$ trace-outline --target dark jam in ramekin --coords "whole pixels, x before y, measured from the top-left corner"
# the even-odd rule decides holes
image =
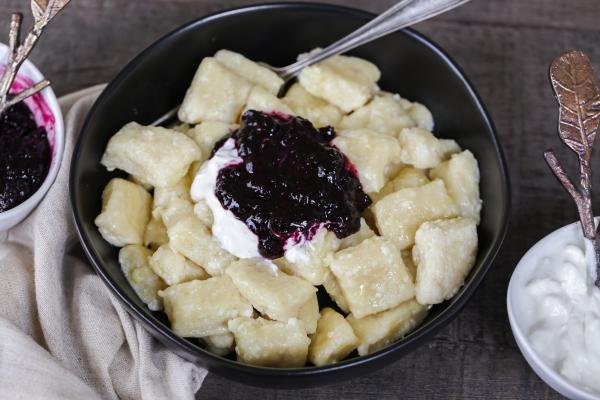
[[[37,125],[33,115],[28,106],[21,102],[8,108],[5,112],[0,115],[0,212],[8,210],[22,203],[34,193],[41,185],[48,173],[51,160],[51,150],[47,135],[46,129]]]
[[[371,204],[371,200],[362,188],[353,165],[330,141],[336,136],[333,127],[317,129],[306,119],[274,113],[268,114],[251,110],[243,114],[241,126],[229,136],[216,144],[215,151],[229,138],[234,138],[239,157],[244,161],[224,168],[218,174],[215,193],[222,206],[246,224],[258,237],[258,251],[264,258],[274,259],[283,256],[287,240],[297,241],[301,238],[308,240],[323,226],[335,233],[337,237],[342,238],[359,231],[361,212]]]

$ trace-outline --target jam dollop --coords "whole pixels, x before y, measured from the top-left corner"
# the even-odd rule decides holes
[[[22,102],[14,105],[5,110],[0,116],[0,212],[13,208],[26,200],[40,187],[48,172],[51,159],[51,150],[46,131],[44,127],[38,127],[31,110]]]
[[[217,198],[225,209],[229,210],[258,236],[258,251],[264,258],[275,259],[284,255],[286,244],[299,242],[303,239],[310,240],[320,228],[325,227],[335,233],[339,239],[359,231],[361,212],[371,204],[371,199],[363,190],[354,167],[344,154],[330,143],[336,134],[332,126],[316,129],[309,120],[277,113],[266,113],[250,110],[244,113],[240,127],[215,145],[215,152],[229,138],[234,138],[238,155],[242,161],[222,168],[217,177],[215,192]]]

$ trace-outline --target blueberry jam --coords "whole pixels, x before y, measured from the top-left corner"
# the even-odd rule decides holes
[[[5,112],[0,115],[0,212],[13,208],[26,200],[40,187],[48,172],[51,159],[51,152],[45,128],[37,126],[32,113],[26,105],[21,102],[8,108]]]
[[[216,145],[217,150],[229,137],[234,139],[241,162],[221,169],[217,178],[215,193],[220,203],[248,226],[258,236],[258,251],[265,258],[274,259],[283,256],[286,242],[291,238],[294,244],[302,238],[310,240],[322,225],[335,233],[339,239],[359,231],[361,213],[372,201],[362,189],[353,164],[330,142],[335,136],[335,130],[331,127],[317,129],[306,119],[279,114],[267,114],[251,110],[243,114],[241,126]]]

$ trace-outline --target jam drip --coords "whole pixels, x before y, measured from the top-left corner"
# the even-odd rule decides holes
[[[0,115],[0,212],[13,208],[26,200],[40,187],[48,172],[51,159],[51,152],[45,128],[37,126],[32,113],[26,105],[21,102],[10,107]]]
[[[371,204],[371,200],[363,190],[352,164],[330,141],[336,136],[333,127],[317,129],[306,119],[274,113],[270,114],[249,110],[243,115],[241,126],[228,137],[216,144],[215,151],[230,137],[235,140],[237,151],[243,162],[220,169],[217,179],[215,193],[221,204],[247,225],[258,237],[258,251],[265,258],[274,259],[283,256],[288,239],[295,243],[304,238],[308,241],[323,226],[334,232],[339,239],[359,231],[361,212]]]

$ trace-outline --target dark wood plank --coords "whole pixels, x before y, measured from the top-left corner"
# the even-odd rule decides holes
[[[229,7],[255,3],[250,0],[195,1],[191,0],[156,0],[140,2],[125,0],[79,0],[73,2],[47,32],[32,56],[33,61],[42,67],[46,75],[53,80],[55,89],[59,94],[66,93],[91,83],[103,82],[113,77],[124,64],[140,51],[162,35],[187,21],[208,13]],[[443,16],[437,21],[421,24],[418,28],[426,32],[445,26],[439,36],[451,38],[453,33],[463,31],[469,27],[483,25],[500,29],[559,29],[581,31],[596,31],[600,29],[596,23],[596,4],[594,0],[579,0],[576,7],[569,7],[566,0],[543,1],[539,0],[524,2],[518,0],[474,1],[461,9]],[[7,31],[9,12],[16,11],[28,13],[27,2],[22,0],[4,0],[5,5],[0,10],[0,26],[2,33]],[[361,7],[378,12],[393,4],[391,0],[376,0],[365,3],[359,0],[335,0],[330,2],[344,5]],[[502,40],[495,40],[496,47],[501,44]],[[434,36],[441,43],[447,42]],[[452,52],[453,46],[445,46]]]
[[[390,398],[421,399],[471,398],[476,399],[556,399],[561,397],[545,385],[529,368],[517,349],[508,324],[505,307],[506,287],[512,270],[526,249],[548,232],[576,219],[575,211],[564,191],[555,183],[542,159],[542,151],[548,147],[563,149],[556,136],[556,108],[546,76],[548,63],[560,53],[571,48],[582,48],[600,68],[600,9],[596,0],[479,0],[439,18],[419,25],[418,29],[442,45],[461,65],[480,92],[496,123],[509,166],[513,193],[512,228],[497,262],[471,301],[457,319],[419,350],[383,370],[349,381],[326,387],[289,391],[246,387],[211,374],[207,378],[197,397],[207,399],[318,399],[386,399]],[[163,34],[196,17],[228,7],[254,3],[250,0],[75,0],[48,31],[32,58],[54,82],[55,89],[60,94],[110,79],[132,57]],[[331,3],[361,7],[378,13],[393,4],[393,0],[335,0]],[[9,11],[27,9],[25,0],[4,0],[0,12],[0,32],[6,32]]]

